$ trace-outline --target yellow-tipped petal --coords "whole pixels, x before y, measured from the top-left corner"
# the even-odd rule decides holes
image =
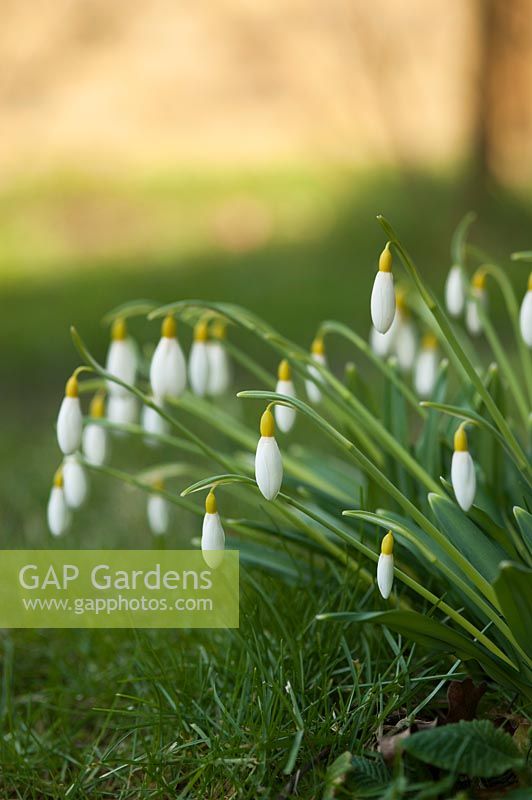
[[[406,302],[406,292],[402,289],[397,289],[396,294],[396,308],[404,315],[408,310]]]
[[[211,331],[213,338],[221,340],[225,339],[227,335],[227,328],[226,323],[221,320],[216,320],[212,325]]]
[[[104,397],[103,393],[99,393],[95,394],[91,402],[90,407],[89,413],[92,418],[99,419],[105,417],[105,404]]]
[[[392,254],[390,250],[390,245],[389,241],[386,245],[379,258],[379,271],[386,272],[391,272],[393,259]]]
[[[119,341],[127,339],[127,328],[125,320],[121,318],[117,318],[113,323],[111,331],[111,339],[114,341]]]
[[[472,285],[475,289],[479,289],[481,290],[485,289],[486,283],[487,275],[485,270],[481,268],[477,269],[472,278]]]
[[[77,398],[79,393],[79,389],[77,377],[73,374],[66,383],[65,394],[66,397]]]
[[[278,379],[283,381],[287,381],[291,380],[291,373],[292,375],[291,368],[289,363],[285,358],[279,363],[278,374]]]
[[[322,337],[317,337],[312,341],[311,352],[314,355],[325,355],[325,350],[324,341]]]
[[[438,344],[437,339],[435,335],[431,333],[427,333],[423,336],[422,343],[422,348],[430,350],[436,349]]]
[[[208,338],[208,326],[205,321],[201,321],[195,326],[194,335],[194,340],[200,342],[206,342]]]
[[[217,513],[217,505],[216,498],[214,493],[211,489],[206,497],[205,504],[205,509],[206,513],[213,514]]]
[[[383,538],[381,544],[381,553],[384,555],[392,555],[393,551],[394,542],[394,538],[391,529]]]
[[[59,467],[56,472],[54,476],[53,483],[54,487],[58,488],[62,488],[63,486],[63,472],[62,467]]]
[[[161,336],[167,338],[175,338],[177,333],[177,324],[174,318],[170,315],[167,315],[163,321],[161,328]]]
[[[462,424],[455,433],[454,438],[454,450],[460,452],[468,451],[468,441],[466,432]]]
[[[261,418],[260,425],[260,432],[261,436],[266,437],[274,437],[275,428],[274,419],[273,415],[268,408],[263,414]]]

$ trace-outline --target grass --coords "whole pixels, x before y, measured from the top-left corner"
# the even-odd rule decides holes
[[[0,506],[4,547],[49,547],[44,511],[52,474],[58,462],[53,426],[64,378],[77,361],[67,330],[73,321],[97,357],[103,359],[107,334],[98,321],[110,307],[138,296],[168,301],[190,296],[245,304],[303,346],[310,341],[319,322],[328,316],[353,325],[362,335],[369,327],[368,300],[376,257],[383,240],[374,218],[378,210],[391,217],[434,287],[440,288],[449,265],[448,240],[459,217],[472,205],[479,213],[477,236],[487,249],[505,258],[511,249],[528,249],[532,214],[528,203],[498,191],[480,193],[460,179],[422,176],[356,175],[343,171],[294,170],[283,173],[245,175],[158,177],[86,185],[73,177],[6,189],[1,198],[0,267],[3,299],[0,345],[3,356],[3,453],[0,463]],[[427,700],[451,666],[451,660],[429,658],[384,630],[317,622],[319,612],[375,608],[376,597],[340,573],[316,574],[308,584],[290,586],[249,570],[243,584],[241,630],[221,632],[5,631],[1,633],[0,784],[3,796],[20,798],[283,797],[293,790],[295,770],[304,770],[297,788],[301,797],[322,796],[327,764],[346,749],[358,755],[374,747],[381,724],[407,716]],[[111,531],[115,545],[142,547],[150,541],[144,514],[144,499],[102,479],[94,480],[90,505],[78,515],[68,546],[104,545]],[[170,546],[185,546],[197,532],[197,520],[180,514],[169,538]],[[145,451],[115,444],[114,463],[146,463]],[[340,342],[332,360],[337,373],[351,351]],[[524,286],[526,268],[516,263],[510,267],[511,280]],[[273,371],[273,356],[265,349],[260,362]],[[441,691],[423,713],[431,715],[442,700]],[[242,404],[232,401],[231,413],[246,414]],[[249,377],[239,376],[239,388],[250,388]],[[154,462],[165,460],[162,452],[147,457]]]

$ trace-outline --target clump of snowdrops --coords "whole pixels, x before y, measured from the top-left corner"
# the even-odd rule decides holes
[[[532,695],[532,639],[529,633],[532,608],[532,473],[529,457],[532,386],[532,283],[523,275],[523,298],[520,306],[504,269],[466,240],[471,214],[457,228],[451,248],[453,262],[445,287],[445,308],[431,291],[389,223],[379,218],[388,240],[379,259],[370,304],[373,327],[367,339],[339,321],[322,321],[309,349],[284,337],[264,320],[235,304],[185,299],[161,307],[146,300],[127,304],[109,313],[111,339],[105,368],[97,362],[74,329],[71,335],[84,362],[68,380],[57,423],[58,444],[65,458],[55,477],[48,508],[49,527],[54,536],[67,533],[73,511],[86,501],[88,470],[95,470],[128,483],[147,493],[147,517],[154,536],[168,532],[171,504],[202,516],[201,547],[207,564],[215,569],[223,557],[226,529],[233,547],[238,542],[242,559],[293,578],[292,564],[316,566],[330,558],[341,565],[347,582],[352,574],[378,591],[374,612],[321,615],[323,619],[384,625],[423,645],[447,652],[529,699]],[[148,448],[163,444],[175,447],[176,461],[133,475],[109,466],[111,436],[142,436]],[[241,329],[265,342],[278,357],[278,375],[273,376],[239,347]],[[254,403],[258,416],[255,430],[229,415],[222,397],[239,389],[237,397]],[[139,315],[160,326],[160,339],[145,357],[130,334]],[[258,511],[255,519],[223,519],[225,493],[237,493]],[[337,338],[347,340],[354,358],[340,378],[327,366]],[[200,457],[208,476],[184,488],[187,453]],[[246,371],[260,388],[249,391],[233,384],[233,363]],[[498,296],[505,305],[505,322],[496,329],[487,306]],[[187,365],[177,325],[193,327],[193,341]],[[202,420],[205,434],[194,433],[182,418],[187,414]],[[95,390],[86,418],[82,416],[80,394]],[[224,436],[225,448],[211,446],[211,430]],[[205,507],[198,505],[190,495],[205,492]],[[532,261],[532,253],[519,253],[513,260]],[[371,389],[380,378],[383,387],[377,398]],[[305,437],[297,435],[305,418]],[[266,521],[258,515],[266,504]]]

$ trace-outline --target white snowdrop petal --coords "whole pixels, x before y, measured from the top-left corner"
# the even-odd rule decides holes
[[[94,466],[100,466],[104,464],[108,453],[108,433],[102,426],[94,424],[88,424],[83,433],[82,443],[84,456],[88,463]]]
[[[273,436],[261,436],[257,446],[255,461],[255,471],[256,481],[259,488],[264,497],[268,500],[273,500],[277,495],[281,487],[283,476],[283,468],[281,455],[276,441]]]
[[[107,371],[111,374],[129,385],[135,385],[137,366],[137,356],[135,344],[130,338],[115,340],[110,341],[106,364]],[[107,381],[107,387],[110,395],[124,396],[128,394],[128,390],[112,381]]]
[[[81,444],[83,423],[80,402],[78,397],[74,397],[64,396],[60,409],[57,422],[57,437],[59,446],[62,452],[66,455],[71,454],[78,450]]]
[[[383,334],[387,332],[391,325],[395,315],[396,303],[393,276],[391,272],[386,272],[379,270],[376,274],[371,296],[371,315],[373,326],[379,333]]]
[[[305,380],[305,388],[309,399],[311,403],[316,404],[320,403],[322,396],[322,392],[317,384],[323,383],[323,379],[318,369],[310,365],[307,367],[309,375],[313,378]],[[312,353],[311,358],[315,361],[323,366],[326,366],[326,358],[324,354],[316,353]]]
[[[295,409],[279,405],[275,405],[274,410],[275,420],[278,428],[284,433],[288,433],[294,425],[296,414]],[[295,387],[292,380],[278,380],[276,387],[276,392],[291,397],[296,397]]]
[[[77,509],[81,507],[87,498],[89,486],[86,471],[75,455],[65,458],[62,469],[64,497],[69,508],[73,509]]]
[[[393,321],[387,332],[383,334],[376,330],[373,326],[370,331],[370,335],[369,339],[371,348],[375,354],[382,358],[387,357],[392,351],[397,330],[398,318],[399,315],[396,313]]]
[[[207,394],[214,396],[218,396],[224,394],[229,388],[231,376],[231,372],[228,353],[221,341],[210,341],[207,343],[208,371]]]
[[[525,294],[521,305],[519,318],[521,335],[528,347],[532,347],[532,290],[528,290]]]
[[[478,303],[482,303],[485,308],[487,304],[487,296],[484,290],[477,288],[472,288],[473,297],[467,300],[466,309],[466,326],[470,334],[477,336],[482,332],[482,324],[478,310]]]
[[[423,398],[429,398],[432,394],[436,380],[438,365],[438,357],[435,349],[423,349],[420,353],[417,359],[414,380],[415,388],[419,396]]]
[[[167,397],[179,397],[186,388],[186,365],[185,358],[177,339],[162,336],[153,355],[150,368],[150,382],[154,397],[161,400]]]
[[[454,317],[459,317],[462,313],[464,309],[466,294],[463,272],[461,267],[455,265],[449,271],[445,286],[445,300],[447,309],[450,315]]]
[[[156,438],[152,435],[163,436],[169,434],[169,424],[165,418],[160,415],[157,411],[150,406],[144,405],[142,406],[141,423],[148,436],[145,437],[145,442],[150,446],[157,446],[158,442]]]
[[[412,369],[415,360],[417,347],[417,339],[414,325],[410,320],[398,318],[394,340],[394,350],[397,357],[400,369],[406,372]]]
[[[204,560],[209,567],[214,569],[220,565],[223,559],[225,544],[225,535],[221,521],[218,512],[214,513],[206,513],[204,517],[202,530],[201,545]]]
[[[170,510],[168,501],[162,496],[153,494],[148,497],[147,506],[147,515],[150,528],[154,535],[162,535],[166,533],[169,527],[170,515]]]
[[[59,536],[65,533],[69,528],[71,521],[71,513],[67,505],[63,489],[62,487],[54,486],[51,491],[47,509],[47,519],[50,532],[55,536]]]
[[[207,392],[209,373],[209,360],[207,344],[203,341],[194,341],[191,348],[189,360],[189,380],[192,391],[199,396],[204,396]]]
[[[110,422],[118,424],[132,424],[136,422],[138,413],[138,407],[136,399],[133,395],[122,396],[118,395],[113,395],[109,397],[107,405],[107,416]]]
[[[392,554],[389,555],[381,553],[379,556],[377,568],[377,582],[379,590],[383,598],[386,599],[390,596],[393,585],[394,573],[394,558]]]
[[[451,480],[456,499],[462,509],[467,512],[473,504],[476,490],[476,479],[474,463],[469,451],[455,451],[453,454],[451,468]]]

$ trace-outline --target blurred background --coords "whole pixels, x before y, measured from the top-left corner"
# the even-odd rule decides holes
[[[369,293],[383,237],[374,217],[381,212],[389,218],[430,282],[440,290],[449,264],[451,231],[467,209],[478,211],[474,240],[503,260],[520,295],[526,286],[525,266],[508,262],[508,253],[532,246],[532,0],[335,0],[207,1],[181,3],[170,0],[41,0],[3,0],[0,38],[0,344],[2,358],[0,490],[0,523],[7,546],[48,546],[44,512],[51,478],[59,460],[53,427],[65,379],[78,362],[68,331],[73,322],[101,361],[109,335],[100,320],[107,309],[138,296],[167,302],[188,297],[229,300],[248,305],[301,344],[309,341],[320,319],[335,316],[365,334],[369,327]],[[150,545],[141,499],[96,483],[96,497],[78,519],[69,544],[94,546],[113,524],[118,544]],[[274,370],[273,354],[264,351],[264,366]]]

